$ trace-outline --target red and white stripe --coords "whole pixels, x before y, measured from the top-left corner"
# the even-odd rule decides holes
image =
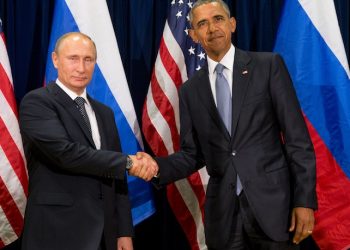
[[[21,233],[23,225],[24,213],[27,199],[28,187],[28,174],[26,168],[26,163],[19,129],[17,108],[13,90],[12,78],[9,61],[6,49],[4,36],[1,32],[0,47],[0,248],[11,243],[17,239]]]
[[[169,27],[166,21],[163,35],[154,68],[143,112],[143,122],[142,126],[145,137],[156,156],[165,156],[173,153],[179,150],[180,137],[179,108],[178,89],[187,79],[187,74],[185,62],[182,52]],[[178,181],[168,186],[167,193],[169,202],[190,243],[192,250],[204,250],[208,248],[205,244],[203,219],[204,215],[203,209],[205,198],[206,186],[208,182],[208,176],[206,170],[204,169],[189,177]]]

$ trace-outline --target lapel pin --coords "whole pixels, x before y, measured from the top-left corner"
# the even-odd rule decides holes
[[[242,73],[242,75],[248,74],[248,70],[244,70]]]

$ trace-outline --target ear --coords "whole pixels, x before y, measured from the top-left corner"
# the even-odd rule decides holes
[[[56,52],[52,52],[52,61],[55,68],[57,69],[58,60],[58,56]]]
[[[192,39],[195,43],[199,43],[199,40],[196,34],[196,32],[192,29],[190,29],[189,32],[189,34]]]
[[[229,21],[230,23],[230,29],[232,33],[234,33],[236,29],[236,21],[234,17],[231,17]]]

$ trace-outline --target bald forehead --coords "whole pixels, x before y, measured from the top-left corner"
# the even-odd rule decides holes
[[[76,42],[81,41],[85,44],[90,44],[93,48],[95,56],[97,56],[97,53],[95,44],[92,39],[88,36],[82,33],[75,32],[73,33],[68,33],[62,36],[57,40],[54,51],[55,51],[56,54],[59,54],[60,51],[63,46],[70,42]]]

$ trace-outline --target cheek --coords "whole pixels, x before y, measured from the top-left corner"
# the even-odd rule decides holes
[[[206,32],[203,28],[203,30],[197,31],[195,37],[194,35],[194,39],[200,41],[198,42],[202,42],[205,41],[206,37]]]
[[[67,78],[68,78],[73,75],[73,71],[75,71],[70,67],[62,67],[60,71],[63,76]]]
[[[93,66],[89,66],[88,65],[87,70],[89,74],[93,74],[94,72],[94,64]]]

